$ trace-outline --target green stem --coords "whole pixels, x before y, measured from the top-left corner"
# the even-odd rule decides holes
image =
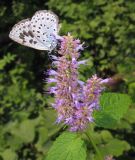
[[[104,160],[104,159],[101,153],[94,142],[91,136],[87,133],[85,133],[88,138],[90,141],[98,156],[98,159],[100,160]]]

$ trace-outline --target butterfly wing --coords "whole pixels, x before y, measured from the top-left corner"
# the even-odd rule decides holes
[[[10,38],[15,41],[23,45],[33,48],[40,50],[47,50],[47,48],[38,40],[30,29],[30,19],[25,19],[21,21],[15,25],[13,27],[9,35]]]
[[[31,31],[33,32],[35,36],[40,42],[46,46],[47,50],[52,50],[56,47],[57,43],[57,41],[53,35],[57,35],[59,30],[58,18],[53,12],[44,10],[40,10],[42,11],[37,11],[34,15],[31,20],[30,27],[31,27]]]

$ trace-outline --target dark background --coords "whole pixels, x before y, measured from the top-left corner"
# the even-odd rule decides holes
[[[130,94],[133,101],[133,104],[116,128],[113,128],[109,130],[104,130],[100,128],[96,128],[98,132],[95,134],[100,134],[100,131],[107,131],[107,135],[111,135],[115,138],[122,140],[127,141],[127,145],[124,149],[118,148],[119,152],[120,153],[114,156],[119,160],[135,160],[135,107],[134,103],[135,99],[135,0],[53,0],[44,1],[46,0],[1,0],[0,3],[0,160],[42,160],[45,156],[52,143],[55,139],[62,131],[61,126],[54,125],[56,116],[53,110],[51,110],[50,104],[53,100],[53,98],[47,94],[46,89],[47,86],[44,80],[47,76],[43,72],[51,67],[51,60],[50,60],[47,52],[43,52],[22,46],[10,40],[8,37],[9,32],[14,24],[23,19],[30,17],[38,10],[51,10],[58,15],[62,26],[61,28],[60,35],[66,35],[69,31],[75,38],[79,38],[81,42],[85,42],[85,51],[82,52],[80,59],[88,59],[88,65],[80,67],[80,79],[85,81],[93,74],[97,73],[97,75],[103,78],[112,77],[114,82],[109,88],[110,91]],[[92,148],[89,152],[94,155]],[[98,144],[102,143],[101,141],[97,140]],[[90,159],[94,160],[94,158],[87,157]],[[115,147],[117,148],[117,143]]]

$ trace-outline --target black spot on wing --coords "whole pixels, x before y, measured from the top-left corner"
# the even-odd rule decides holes
[[[34,44],[38,43],[36,42],[38,41],[34,41]]]
[[[33,40],[31,39],[29,41],[32,45]]]
[[[20,33],[19,38],[23,40],[24,40],[24,34],[22,33]]]
[[[28,33],[33,39],[34,36],[32,32],[30,31],[28,31]]]
[[[23,39],[23,43],[22,41],[23,44],[27,42]]]
[[[25,31],[23,31],[23,35],[27,36],[28,38],[29,34]]]

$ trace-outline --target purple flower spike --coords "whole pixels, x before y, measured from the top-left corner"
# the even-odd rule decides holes
[[[48,75],[53,76],[57,74],[58,73],[54,70],[50,70],[46,73],[48,73]]]
[[[104,88],[103,84],[108,82],[108,79],[104,80],[100,78],[99,78],[95,75],[88,79],[86,83],[83,82],[78,79],[78,69],[80,64],[85,64],[87,60],[85,60],[78,62],[79,54],[80,56],[79,50],[83,50],[83,46],[84,45],[80,44],[80,40],[73,39],[73,38],[69,33],[68,36],[63,36],[61,39],[60,50],[59,48],[58,52],[60,56],[58,57],[52,58],[54,59],[53,63],[56,67],[56,71],[51,69],[48,73],[50,77],[47,81],[49,83],[53,82],[56,85],[50,88],[50,93],[53,93],[55,97],[55,101],[53,105],[53,107],[57,112],[58,117],[56,122],[58,123],[62,122],[70,127],[70,131],[78,131],[86,129],[89,123],[92,123],[94,120],[92,116],[94,110],[96,110],[100,108],[99,104],[99,100],[101,93],[104,89]]]

